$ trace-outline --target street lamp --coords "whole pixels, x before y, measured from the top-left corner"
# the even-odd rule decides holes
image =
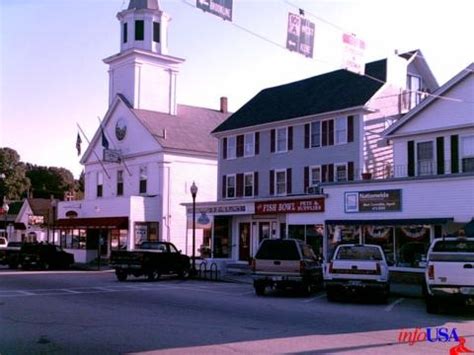
[[[2,208],[4,212],[5,216],[4,219],[5,237],[8,241],[7,224],[7,215],[9,210],[9,206],[6,201],[6,199],[4,196],[4,202],[2,206]]]
[[[190,189],[191,195],[192,193],[193,205],[193,217],[192,244],[192,269],[193,277],[196,273],[195,262],[195,229],[196,231],[195,219],[196,215],[195,202],[198,189],[198,188],[193,180],[193,183]]]

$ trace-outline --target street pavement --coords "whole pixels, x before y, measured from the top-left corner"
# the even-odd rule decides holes
[[[386,305],[364,300],[328,303],[323,289],[306,298],[290,292],[270,292],[266,297],[256,297],[250,284],[191,280],[163,279],[156,282],[149,282],[139,278],[119,283],[111,271],[63,271],[31,272],[0,270],[0,354],[118,354],[127,353],[204,354],[249,353],[262,354],[283,353],[306,354],[449,354],[449,349],[459,343],[454,341],[449,343],[420,341],[410,345],[407,338],[405,342],[399,343],[400,331],[444,327],[465,338],[467,347],[474,348],[474,311],[462,309],[448,309],[441,315],[426,314],[423,299],[393,295]]]

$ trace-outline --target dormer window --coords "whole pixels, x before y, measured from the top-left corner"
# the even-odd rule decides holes
[[[135,40],[138,41],[143,41],[144,39],[144,21],[142,20],[136,20],[135,23]]]

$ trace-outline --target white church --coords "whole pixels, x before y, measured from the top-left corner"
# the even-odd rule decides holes
[[[169,240],[186,254],[192,255],[191,235],[188,229],[185,209],[181,203],[192,200],[190,188],[194,181],[198,187],[197,200],[206,201],[216,200],[217,155],[218,141],[209,133],[228,117],[226,98],[221,97],[219,110],[177,104],[178,74],[184,59],[169,55],[167,30],[171,19],[161,8],[158,0],[130,0],[128,8],[117,15],[120,25],[120,52],[103,60],[109,67],[109,106],[102,123],[80,160],[85,169],[85,195],[83,200],[61,202],[58,206],[58,216],[55,226],[60,245],[66,250],[75,254],[76,262],[89,262],[98,257],[99,249],[101,257],[107,257],[113,249],[125,249],[132,250],[144,241]],[[196,245],[196,254],[201,245],[208,244],[209,237],[201,230],[197,236]]]

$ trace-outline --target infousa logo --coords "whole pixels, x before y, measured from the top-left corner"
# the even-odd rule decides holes
[[[468,353],[474,353],[474,350],[469,349],[465,344],[466,343],[466,339],[458,335],[457,328],[435,327],[437,328],[426,327],[428,328],[417,328],[413,330],[400,330],[398,340],[401,343],[407,343],[411,346],[418,342],[440,342],[442,343],[457,342],[458,344],[450,348],[449,355],[456,355]]]

